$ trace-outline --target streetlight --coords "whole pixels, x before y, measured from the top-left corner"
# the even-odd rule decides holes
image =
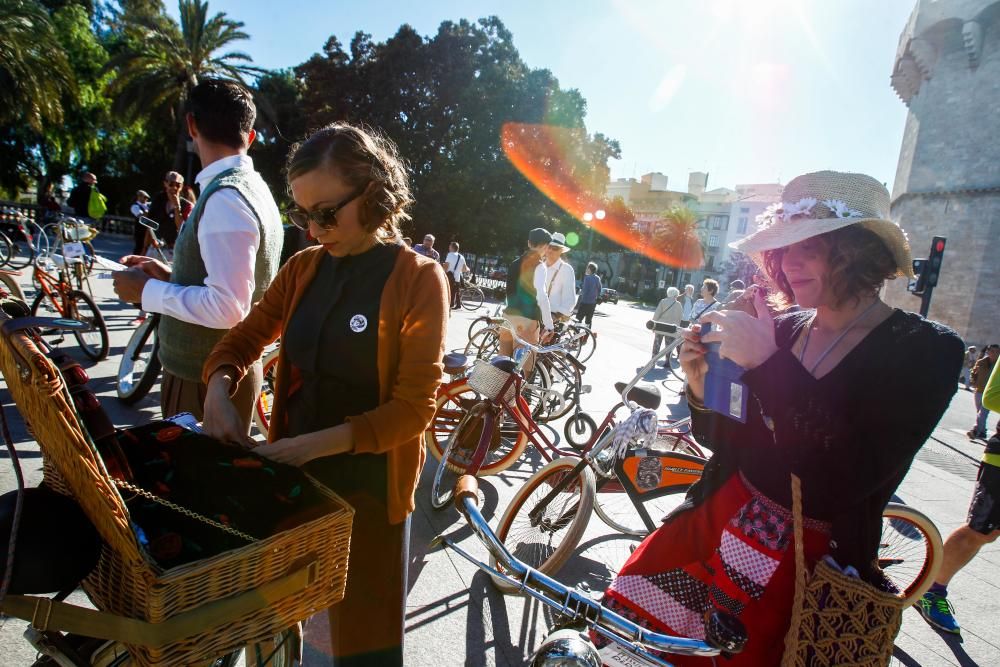
[[[587,252],[587,260],[590,261],[591,257],[593,237],[594,233],[592,224],[594,219],[602,220],[606,217],[606,213],[603,209],[599,209],[594,212],[585,212],[582,217],[589,229]]]

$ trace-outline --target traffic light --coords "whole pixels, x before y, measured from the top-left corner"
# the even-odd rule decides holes
[[[947,238],[936,236],[932,240],[931,247],[924,272],[925,276],[924,281],[924,287],[929,287],[933,288],[937,285]]]
[[[916,295],[922,294],[926,285],[925,271],[927,267],[927,259],[921,258],[912,260],[912,266],[914,277],[909,280],[907,290]]]

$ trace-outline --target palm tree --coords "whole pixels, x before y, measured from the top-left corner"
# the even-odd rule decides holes
[[[251,65],[251,56],[239,51],[228,51],[218,54],[234,42],[249,39],[249,35],[242,31],[244,23],[227,18],[223,11],[208,18],[208,1],[192,0],[179,0],[180,25],[167,17],[143,15],[125,18],[129,44],[123,52],[110,60],[106,69],[115,72],[107,91],[113,100],[113,111],[131,119],[164,111],[171,115],[178,128],[174,168],[182,171],[186,152],[187,133],[184,121],[184,106],[189,93],[203,76],[230,79],[245,83],[244,76],[257,76],[264,71]]]
[[[663,213],[661,220],[654,227],[651,240],[652,252],[658,256],[657,260],[672,266],[689,269],[701,266],[703,259],[703,250],[697,234],[698,214],[687,206],[675,205]]]
[[[61,47],[47,12],[39,3],[33,0],[0,0],[0,124],[26,123],[40,133],[44,123],[60,123],[63,114],[61,98],[64,93],[74,91],[75,85],[65,53]]]

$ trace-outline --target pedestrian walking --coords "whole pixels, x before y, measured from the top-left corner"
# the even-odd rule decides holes
[[[885,628],[898,628],[900,608],[880,603],[885,579],[877,565],[883,509],[958,390],[955,381],[965,350],[959,336],[945,327],[886,305],[878,295],[885,279],[913,275],[910,250],[902,229],[889,219],[889,192],[878,180],[859,174],[820,172],[794,178],[783,190],[788,202],[771,208],[758,218],[758,231],[731,246],[753,258],[778,288],[770,299],[801,304],[803,311],[772,318],[762,290],[754,289],[754,313],[714,310],[701,316],[713,329],[703,335],[698,325],[682,332],[681,364],[688,381],[686,392],[695,438],[714,452],[701,480],[688,491],[686,501],[637,547],[604,595],[604,605],[661,633],[704,638],[706,613],[718,607],[738,615],[751,639],[744,650],[725,661],[732,667],[782,664],[782,657],[801,659],[810,627],[810,645],[823,645],[826,664],[854,664],[858,658],[850,648],[873,640],[888,660],[893,643]],[[706,343],[720,344],[719,354],[742,367],[742,404],[735,398],[737,419],[706,408]],[[796,584],[828,558],[837,564],[826,584],[834,593],[820,600],[815,591]],[[840,632],[860,614],[871,634],[836,644]],[[679,666],[704,664],[704,658],[664,656]],[[735,402],[727,386],[724,401],[730,407]],[[796,575],[802,559],[807,572]],[[814,615],[823,604],[824,619]]]
[[[990,411],[982,402],[987,382],[1000,355],[1000,344],[991,344],[984,349],[984,353],[976,362],[971,372],[971,379],[973,387],[973,395],[976,412],[976,421],[973,427],[966,435],[972,439],[984,439],[988,438],[986,429],[988,416]]]
[[[448,278],[451,297],[451,308],[457,310],[462,307],[461,300],[461,290],[464,274],[470,271],[464,256],[460,254],[460,244],[452,241],[449,245],[449,251],[445,261],[445,267]]]
[[[597,273],[597,265],[593,262],[589,262],[586,267],[584,276],[582,281],[581,290],[577,305],[577,322],[585,322],[588,328],[593,328],[593,318],[596,308],[597,300],[601,294],[602,288],[601,278]]]
[[[976,346],[969,346],[966,351],[965,359],[959,381],[963,382],[967,391],[971,391],[971,372],[977,360],[977,350]]]
[[[917,604],[916,608],[933,627],[947,633],[960,634],[961,628],[955,616],[955,610],[948,596],[948,586],[955,575],[973,559],[983,547],[994,542],[1000,535],[1000,423],[996,431],[989,439],[980,465],[975,489],[969,507],[966,524],[955,530],[945,541],[941,566],[930,589]],[[983,404],[987,410],[1000,411],[1000,365],[994,364],[983,394]]]
[[[652,322],[671,324],[679,327],[683,313],[683,308],[681,304],[678,300],[680,293],[676,287],[671,286],[667,290],[665,298],[660,301],[652,317]],[[659,351],[664,340],[668,335],[660,333],[654,333],[654,338],[652,352],[652,356],[655,356]],[[677,335],[675,334],[669,335],[671,340]],[[665,366],[670,362],[665,360],[662,364]]]

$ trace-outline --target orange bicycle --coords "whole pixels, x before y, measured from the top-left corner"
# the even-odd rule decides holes
[[[40,257],[33,266],[33,279],[39,288],[31,307],[31,314],[39,317],[41,309],[48,314],[54,313],[60,318],[80,321],[90,325],[90,330],[73,330],[72,333],[86,356],[95,361],[100,361],[107,357],[109,350],[109,333],[102,314],[92,298],[84,292],[72,286],[66,269],[67,261],[63,261],[54,275],[45,269],[45,261]],[[66,336],[63,330],[43,330],[42,335],[51,335]]]

